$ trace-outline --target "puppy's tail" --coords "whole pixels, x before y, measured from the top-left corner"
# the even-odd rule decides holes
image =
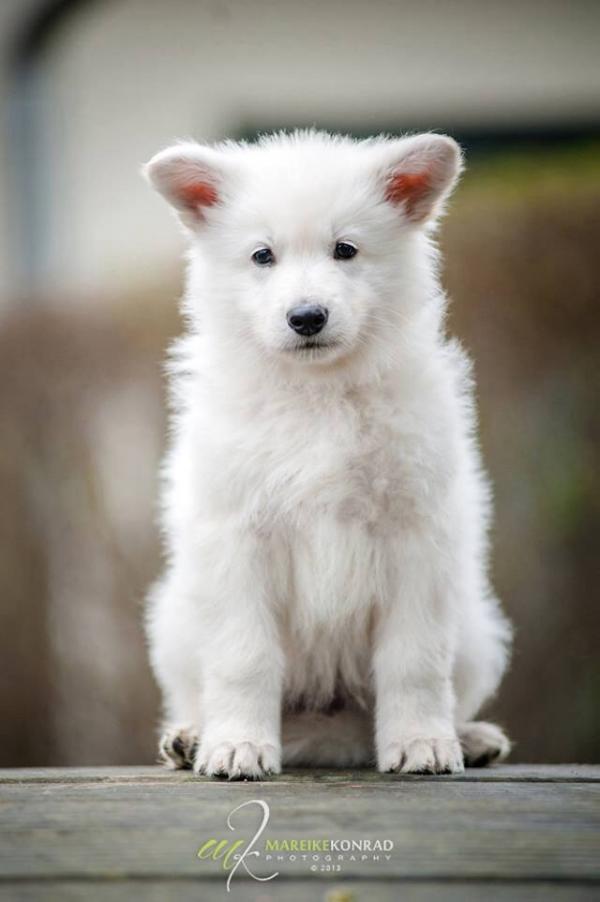
[[[374,754],[371,719],[366,712],[355,709],[345,709],[331,713],[311,712],[290,713],[284,716],[282,725],[283,763],[288,766],[351,768],[368,766],[374,762]]]

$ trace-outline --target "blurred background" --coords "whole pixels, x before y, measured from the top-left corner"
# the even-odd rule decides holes
[[[597,354],[600,333],[600,5],[596,0],[507,0],[490,4],[472,0],[120,0],[2,0],[0,11],[0,649],[1,766],[145,763],[154,761],[158,698],[146,661],[142,627],[143,593],[161,566],[155,521],[156,474],[165,436],[165,389],[161,368],[166,346],[181,327],[176,308],[182,280],[181,237],[165,205],[139,178],[139,165],[175,138],[250,138],[272,128],[313,125],[361,135],[422,129],[446,130],[463,142],[470,164],[440,235],[446,259],[444,282],[453,299],[449,324],[475,357],[485,458],[496,488],[494,581],[517,630],[511,673],[488,713],[507,726],[516,743],[515,761],[596,762],[600,759],[600,695],[598,557],[600,502]]]

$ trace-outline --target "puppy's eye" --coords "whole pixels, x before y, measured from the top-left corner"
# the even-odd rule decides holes
[[[357,248],[352,244],[348,242],[337,242],[334,249],[334,259],[345,260],[353,258],[358,252]]]
[[[252,254],[252,260],[259,266],[266,266],[274,263],[275,259],[274,255],[270,248],[263,247],[265,248],[260,248]]]

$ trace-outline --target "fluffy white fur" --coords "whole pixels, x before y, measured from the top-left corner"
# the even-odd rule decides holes
[[[150,592],[147,626],[152,666],[164,694],[165,732],[160,745],[165,762],[213,775],[256,778],[289,764],[349,766],[374,762],[381,771],[450,772],[505,756],[510,744],[498,727],[472,721],[482,704],[495,692],[506,665],[510,631],[487,580],[489,498],[475,437],[470,363],[459,345],[444,335],[445,299],[439,283],[431,230],[461,170],[461,154],[453,139],[437,135],[359,141],[312,131],[264,137],[256,144],[178,145],[157,155],[146,167],[147,177],[177,210],[189,240],[189,271],[184,307],[189,329],[172,354],[173,434],[164,468],[163,527],[168,559],[165,574]],[[303,301],[327,307],[329,320],[312,348],[287,325],[286,312]],[[342,240],[358,248],[354,259],[334,259],[335,243]],[[251,256],[260,247],[271,248],[276,262],[258,267]]]

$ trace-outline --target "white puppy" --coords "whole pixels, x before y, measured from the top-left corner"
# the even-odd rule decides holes
[[[256,144],[178,145],[156,155],[144,169],[150,182],[176,209],[189,237],[189,271],[184,307],[189,329],[172,353],[173,435],[164,470],[163,525],[168,557],[165,575],[149,594],[148,633],[152,665],[164,695],[166,723],[160,749],[166,762],[210,775],[257,778],[283,765],[352,766],[374,762],[381,771],[459,773],[464,764],[483,764],[508,754],[509,742],[497,726],[472,720],[483,702],[495,692],[505,668],[510,631],[488,582],[486,533],[491,505],[476,443],[470,364],[460,346],[444,334],[445,299],[439,283],[431,230],[461,170],[461,154],[454,140],[437,134],[356,141],[315,131],[265,137]]]

